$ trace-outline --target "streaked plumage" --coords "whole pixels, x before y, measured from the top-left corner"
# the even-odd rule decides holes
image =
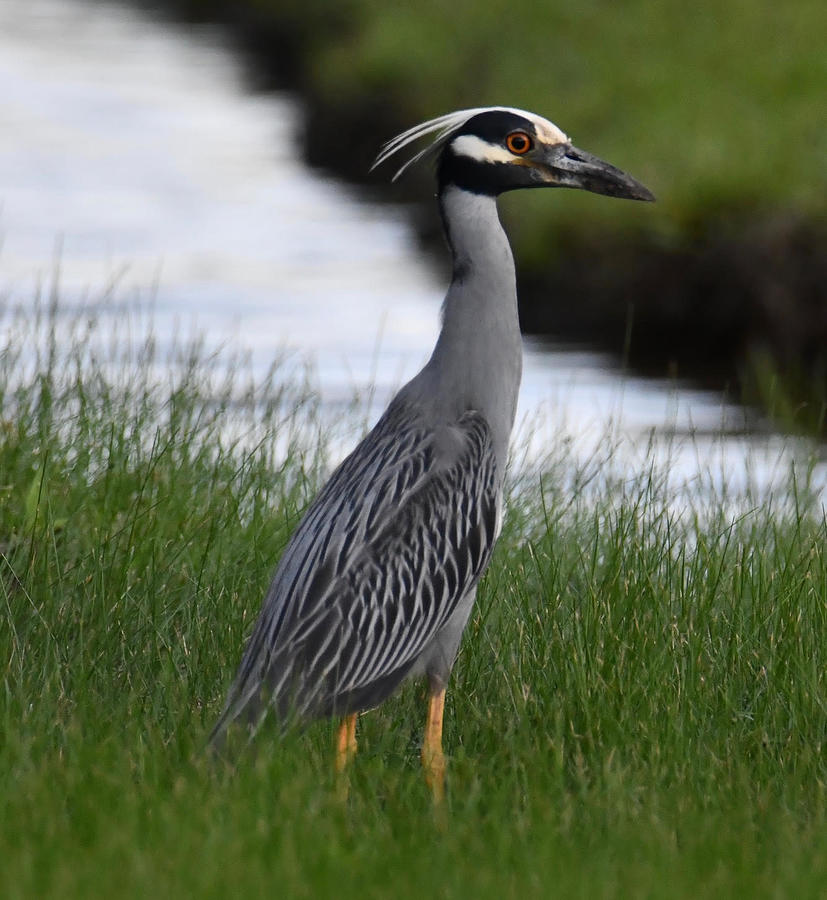
[[[464,413],[455,424],[431,427],[414,405],[397,398],[359,448],[340,465],[308,511],[283,556],[245,654],[224,717],[232,719],[246,709],[256,717],[263,684],[283,719],[295,715],[303,719],[355,711],[376,705],[401,682],[474,584],[489,560],[496,533],[499,501],[497,473],[487,423],[475,412]]]
[[[333,715],[348,716],[381,703],[408,675],[425,674],[432,692],[423,758],[436,798],[442,793],[441,725],[444,691],[474,599],[477,583],[490,559],[499,530],[506,456],[516,409],[522,361],[513,257],[497,214],[496,197],[503,191],[523,187],[571,186],[633,199],[653,199],[644,187],[615,168],[575,148],[557,127],[537,115],[503,106],[460,111],[420,124],[390,141],[377,157],[377,166],[421,138],[434,135],[432,143],[405,163],[397,173],[430,154],[438,158],[439,203],[453,260],[453,277],[445,300],[441,333],[429,362],[396,396],[375,427],[333,474],[300,523],[279,564],[212,739],[219,746],[229,725],[241,719],[254,731],[269,704],[283,723]],[[352,717],[339,734],[339,761],[345,763],[356,747]]]

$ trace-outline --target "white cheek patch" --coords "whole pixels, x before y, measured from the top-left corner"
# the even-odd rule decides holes
[[[463,135],[454,139],[449,145],[454,154],[466,157],[481,163],[512,163],[516,156],[499,144],[492,144],[474,135]]]
[[[449,145],[454,154],[468,158],[481,163],[510,163],[519,157],[500,144],[491,143],[473,135],[463,135],[454,139]],[[528,113],[521,113],[525,118],[529,118],[535,125],[538,137],[542,144],[551,145],[570,142],[566,134],[549,121]]]

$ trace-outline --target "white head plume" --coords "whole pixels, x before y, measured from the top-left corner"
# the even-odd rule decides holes
[[[566,142],[570,139],[551,122],[533,113],[516,108],[499,106],[466,109],[453,112],[419,124],[398,135],[384,144],[371,167],[371,171],[409,145],[428,135],[436,134],[434,140],[402,165],[393,175],[392,180],[396,181],[408,168],[427,156],[434,155],[472,118],[481,113],[497,111],[513,113],[532,121],[540,134],[551,142]]]

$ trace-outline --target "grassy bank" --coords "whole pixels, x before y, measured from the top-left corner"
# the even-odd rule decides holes
[[[793,210],[821,216],[827,209],[827,176],[823,164],[827,144],[817,115],[827,77],[821,38],[827,19],[823,4],[807,0],[786,8],[766,1],[701,2],[690,9],[674,0],[665,3],[637,0],[624,6],[518,2],[440,4],[434,0],[408,7],[369,0],[346,0],[333,8],[324,0],[254,0],[234,5],[237,21],[256,23],[258,37],[273,47],[272,69],[307,92],[312,110],[317,103],[331,119],[330,130],[311,122],[309,155],[365,174],[379,142],[415,122],[454,108],[502,102],[537,110],[558,122],[576,141],[635,173],[659,195],[658,209],[642,209],[626,204],[595,203],[567,193],[550,204],[538,196],[529,217],[520,201],[520,239],[523,259],[546,258],[558,248],[535,233],[540,222],[553,216],[556,226],[588,230],[609,222],[615,228],[652,231],[668,236],[690,229],[711,215]],[[225,7],[215,0],[190,0],[189,13],[215,14]]]
[[[172,0],[171,6],[192,16],[229,20],[255,59],[255,73],[299,90],[308,111],[303,150],[311,162],[362,182],[380,143],[407,126],[450,109],[496,103],[522,106],[549,115],[584,147],[630,171],[656,192],[656,207],[610,202],[574,192],[505,198],[505,215],[519,263],[523,320],[527,330],[593,342],[656,374],[688,376],[713,385],[744,384],[758,400],[767,362],[799,401],[819,408],[827,395],[823,347],[827,344],[827,167],[827,145],[820,114],[827,77],[823,40],[827,11],[819,0],[780,5],[769,0],[694,3],[637,1],[620,5],[519,2],[386,4],[372,0],[350,0],[332,5],[326,0],[250,0],[229,4],[219,0]],[[391,193],[384,172],[369,178],[379,195],[417,200],[424,235],[439,234],[428,173],[422,170]]]
[[[235,774],[210,769],[201,752],[273,567],[325,464],[314,405],[278,371],[256,386],[237,367],[192,346],[162,358],[150,336],[136,351],[78,320],[54,341],[55,320],[46,313],[17,317],[0,352],[0,561],[2,693],[0,705],[0,892],[4,897],[185,896],[486,896],[630,897],[819,896],[827,877],[827,797],[825,793],[827,570],[824,517],[807,501],[806,484],[734,518],[730,501],[701,488],[677,502],[651,459],[634,478],[625,473],[596,496],[588,472],[574,470],[564,446],[553,449],[544,476],[515,485],[508,522],[463,647],[448,704],[449,802],[444,827],[435,821],[417,768],[423,697],[414,685],[363,718],[349,803],[339,803],[331,774],[332,727],[325,722],[279,745],[268,732]]]

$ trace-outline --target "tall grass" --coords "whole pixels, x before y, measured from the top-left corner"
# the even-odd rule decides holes
[[[161,352],[151,333],[114,336],[83,314],[67,320],[48,307],[7,317],[0,361],[0,565],[2,692],[0,712],[0,890],[4,897],[53,896],[491,896],[629,897],[820,896],[827,877],[827,807],[825,795],[827,572],[824,517],[807,493],[791,482],[788,495],[733,518],[728,498],[705,494],[679,505],[653,460],[634,478],[604,479],[601,490],[560,451],[542,476],[515,485],[510,516],[467,634],[449,695],[445,739],[450,760],[448,809],[435,819],[417,767],[423,696],[415,684],[360,720],[360,745],[348,803],[339,802],[331,770],[331,723],[279,742],[266,729],[235,774],[212,768],[201,752],[280,550],[328,465],[317,406],[279,367],[256,383],[235,360],[195,344]]]

